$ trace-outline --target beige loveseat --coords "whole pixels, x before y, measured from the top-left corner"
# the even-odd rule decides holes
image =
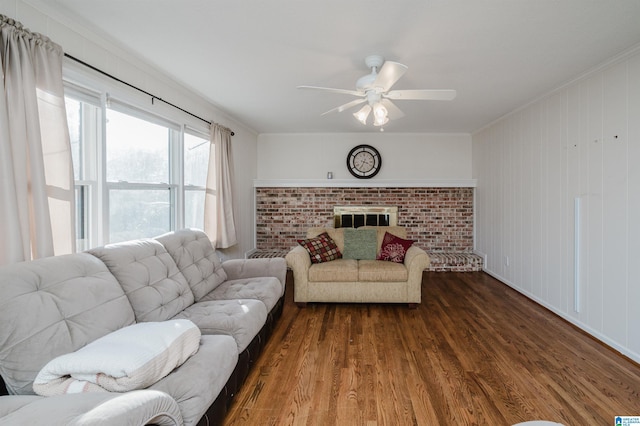
[[[423,271],[430,265],[429,255],[419,247],[412,245],[406,252],[404,263],[379,260],[360,260],[343,258],[321,263],[312,263],[308,252],[303,246],[296,246],[286,256],[287,265],[293,271],[294,283],[294,300],[298,306],[305,306],[307,302],[385,303],[408,303],[412,308],[421,302],[421,284]],[[313,238],[325,232],[334,240],[342,254],[345,246],[344,236],[345,228],[310,228],[307,233],[307,238]],[[406,240],[406,228],[398,226],[390,227],[362,227],[358,229],[377,229],[377,249],[379,253],[385,231]]]

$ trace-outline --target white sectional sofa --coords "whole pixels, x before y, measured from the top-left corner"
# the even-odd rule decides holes
[[[221,422],[232,399],[261,350],[282,310],[285,290],[286,264],[283,258],[220,261],[206,235],[199,230],[187,229],[157,237],[104,246],[82,253],[40,259],[0,267],[0,396],[0,425],[44,424],[85,425],[209,425]],[[73,385],[53,387],[55,396],[35,395],[34,380],[39,391],[44,369],[64,355],[72,357],[121,331],[146,323],[174,327],[187,323],[201,335],[194,354],[167,375],[147,387],[119,392],[106,391],[69,393],[86,379],[77,379]],[[146,349],[151,336],[141,335],[136,345]],[[119,344],[114,350],[128,351],[128,346]],[[106,349],[105,358],[111,357],[111,349]]]

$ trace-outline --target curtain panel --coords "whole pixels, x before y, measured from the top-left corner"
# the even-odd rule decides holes
[[[213,242],[216,248],[227,248],[236,244],[237,240],[233,208],[232,184],[231,130],[223,126],[213,123],[211,126],[209,163],[205,197],[204,230]]]
[[[75,252],[75,202],[73,169],[66,115],[62,74],[63,51],[61,47],[40,34],[30,32],[19,23],[0,14],[0,54],[2,78],[4,82],[0,105],[0,265],[42,257]]]

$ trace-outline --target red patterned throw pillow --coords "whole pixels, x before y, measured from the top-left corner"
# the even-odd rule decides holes
[[[390,261],[398,263],[403,263],[407,251],[414,242],[415,241],[403,239],[387,232],[386,231],[381,246],[381,250],[377,257],[377,260],[381,260]]]
[[[308,251],[312,263],[320,263],[342,258],[342,254],[339,250],[334,240],[325,232],[316,237],[303,240],[298,240],[296,241]]]

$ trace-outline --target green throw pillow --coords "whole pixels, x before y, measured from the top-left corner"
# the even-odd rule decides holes
[[[343,258],[350,259],[355,259],[359,260],[363,259],[370,260],[375,260],[377,255],[377,231],[374,229],[358,229],[344,228],[344,249]]]

